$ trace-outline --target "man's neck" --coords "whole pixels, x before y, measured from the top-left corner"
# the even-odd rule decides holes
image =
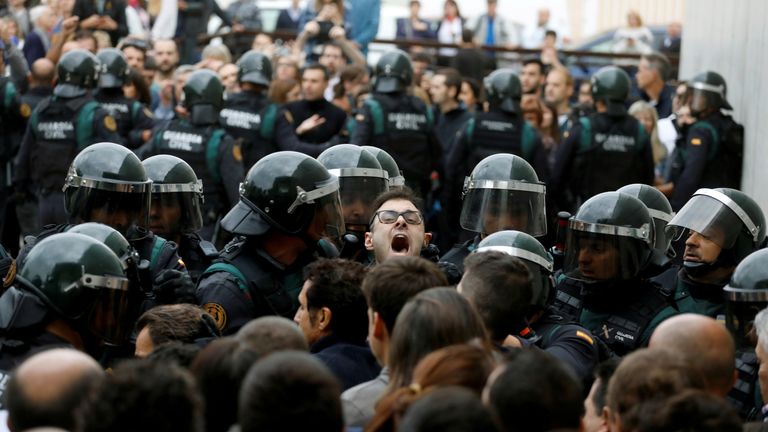
[[[54,335],[68,342],[76,349],[82,351],[84,350],[84,344],[81,336],[70,326],[63,320],[57,319],[45,326],[45,330],[49,333]]]
[[[155,82],[159,83],[165,80],[171,80],[173,77],[173,70],[171,70],[167,72],[165,72],[158,70],[156,73],[156,77]]]
[[[442,113],[446,113],[451,111],[459,107],[459,103],[454,99],[446,99],[443,103],[439,104],[439,108]]]
[[[278,262],[286,266],[290,266],[298,259],[299,255],[307,249],[306,243],[300,237],[285,235],[275,231],[271,231],[259,238],[259,244],[268,255]]]
[[[654,101],[658,101],[660,95],[664,88],[664,81],[655,81],[649,85],[648,88],[644,89],[645,92],[648,96],[650,100]]]
[[[566,115],[570,114],[572,110],[569,104],[568,99],[565,99],[558,104],[557,109],[557,114],[560,115]]]

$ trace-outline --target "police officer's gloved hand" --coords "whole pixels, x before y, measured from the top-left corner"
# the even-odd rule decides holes
[[[177,270],[168,269],[159,273],[153,281],[153,291],[157,301],[161,304],[191,303],[196,305],[197,301],[195,294],[195,285],[188,273]]]

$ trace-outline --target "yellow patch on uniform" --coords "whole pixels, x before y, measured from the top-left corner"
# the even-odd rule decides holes
[[[24,118],[28,118],[31,114],[32,111],[30,106],[26,103],[22,103],[20,106],[20,113]]]
[[[180,266],[186,268],[186,265],[182,258],[179,258],[178,261],[177,261]]]
[[[154,114],[153,113],[149,108],[145,107],[143,109],[144,114],[149,118],[154,118]]]
[[[697,145],[695,146],[701,145],[701,139],[697,138],[693,138],[691,141],[691,145]]]
[[[361,122],[365,120],[365,116],[362,114],[357,114],[355,117],[356,121],[360,121]]]
[[[104,117],[104,119],[103,124],[106,129],[111,132],[115,132],[117,129],[116,121],[115,120],[112,116],[108,115]]]
[[[594,342],[592,338],[587,334],[581,331],[576,331],[576,336],[581,338],[587,341],[590,345],[594,345]]]
[[[213,317],[219,330],[222,331],[227,323],[227,316],[225,311],[223,307],[216,303],[206,303],[203,307],[204,310]]]
[[[569,131],[565,131],[563,134],[563,139],[567,139],[568,138],[570,134]]]
[[[242,155],[241,146],[239,145],[234,145],[232,149],[232,154],[234,159],[239,162],[243,159]]]
[[[3,288],[8,288],[15,281],[15,277],[17,272],[17,261],[13,260],[10,267],[5,276],[3,279]]]
[[[294,118],[290,112],[286,110],[285,112],[284,110],[284,115],[287,121],[292,124],[294,123]]]

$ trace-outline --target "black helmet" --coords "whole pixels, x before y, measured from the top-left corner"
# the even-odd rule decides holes
[[[119,50],[114,48],[106,48],[99,51],[97,55],[102,67],[102,72],[98,84],[98,88],[120,88],[127,82],[130,70],[123,53]]]
[[[534,236],[546,235],[547,227],[545,205],[546,186],[538,178],[533,168],[523,158],[510,154],[500,153],[488,157],[479,162],[464,182],[463,201],[460,223],[463,228],[478,233],[489,234],[499,231],[512,229],[522,231]]]
[[[389,189],[402,189],[405,184],[405,180],[395,160],[385,151],[377,147],[369,146],[363,146],[361,147],[375,156],[383,169],[387,171],[388,175]]]
[[[727,88],[725,80],[720,74],[710,71],[706,71],[695,76],[688,85],[688,98],[691,109],[693,115],[697,115],[710,109],[717,110],[721,109],[732,110],[731,106],[726,99],[727,92]]]
[[[620,68],[615,66],[605,66],[596,72],[591,78],[591,88],[594,101],[602,100],[606,103],[607,109],[607,114],[615,116],[620,116],[626,114],[626,109],[624,104],[630,93],[631,84],[631,80],[628,74]]]
[[[393,50],[382,55],[377,63],[375,70],[375,76],[373,82],[373,91],[380,93],[386,93],[401,92],[411,85],[413,78],[413,69],[410,58],[404,51],[398,50]]]
[[[652,262],[657,265],[663,265],[669,261],[669,259],[675,256],[674,250],[671,246],[671,238],[667,236],[665,231],[667,225],[674,215],[671,205],[665,195],[656,188],[645,184],[637,184],[626,185],[616,191],[627,194],[639,199],[646,207],[654,222],[654,250]]]
[[[232,233],[249,236],[257,236],[265,233],[271,228],[293,235],[304,235],[313,223],[316,230],[325,231],[324,236],[340,239],[344,232],[344,227],[339,194],[339,179],[328,172],[326,168],[316,160],[304,154],[288,151],[283,151],[270,154],[263,158],[250,169],[240,187],[240,200],[221,221],[221,227]]]
[[[747,195],[740,191],[728,188],[704,189],[697,191],[672,219],[668,225],[667,234],[675,240],[689,234],[689,230],[695,231],[714,242],[722,249],[716,263],[702,263],[684,262],[685,266],[690,269],[710,265],[730,267],[737,264],[748,255],[761,247],[766,237],[765,217],[757,203]]]
[[[98,143],[90,146],[79,153],[72,163],[64,183],[65,207],[71,219],[84,222],[91,221],[106,223],[124,234],[132,226],[147,227],[151,195],[151,183],[139,159],[133,152],[121,145],[112,143]]]
[[[129,308],[129,281],[125,275],[121,261],[109,248],[99,241],[82,234],[63,233],[53,235],[36,244],[29,253],[24,264],[16,279],[21,289],[33,292],[38,297],[59,317],[68,321],[77,328],[88,329],[108,343],[118,344],[124,341],[125,337],[131,329],[133,323],[126,318]]]
[[[53,91],[54,95],[66,98],[72,98],[84,95],[90,89],[95,88],[99,80],[101,70],[101,66],[97,57],[88,51],[83,49],[76,49],[66,53],[61,57],[57,66],[57,84]]]
[[[381,166],[376,157],[360,146],[349,144],[344,144],[330,147],[318,156],[317,160],[332,174],[339,178],[340,192],[344,221],[349,231],[366,231],[373,212],[371,205],[378,195],[388,190],[388,174]]]
[[[497,107],[506,112],[513,113],[520,113],[520,103],[522,96],[522,86],[518,76],[512,69],[498,69],[487,76],[484,80],[484,84],[487,100],[492,107]]]
[[[122,263],[124,270],[128,271],[128,269],[139,264],[140,257],[138,253],[122,234],[113,228],[103,224],[94,222],[88,222],[74,226],[66,232],[76,234],[82,234],[95,239],[103,243],[119,257]]]
[[[569,221],[564,269],[566,276],[587,281],[627,280],[636,277],[649,261],[653,250],[653,221],[645,205],[635,197],[617,192],[604,192],[593,197],[582,204],[575,215]]]
[[[170,155],[157,155],[146,159],[142,162],[148,177],[152,182],[152,208],[150,214],[150,229],[155,233],[168,238],[175,238],[178,233],[192,233],[202,229],[203,183],[197,177],[190,165],[180,158]],[[173,221],[164,220],[159,212],[155,212],[155,206],[165,208],[177,208],[180,212],[177,220],[173,226],[166,226],[165,224]]]
[[[531,277],[533,292],[531,304],[543,308],[547,306],[552,299],[551,295],[554,289],[554,281],[552,276],[554,264],[552,256],[548,253],[540,242],[528,234],[518,231],[507,230],[493,233],[481,241],[474,252],[499,251],[522,259],[528,268]]]
[[[194,72],[189,76],[183,88],[183,105],[189,112],[189,119],[192,124],[214,124],[218,122],[218,116],[223,106],[224,88],[218,76],[213,72],[206,69],[202,69]]]
[[[251,50],[243,54],[237,63],[238,69],[238,82],[246,82],[269,87],[272,77],[272,66],[269,57],[255,50]]]
[[[756,314],[768,306],[768,250],[763,249],[752,253],[739,263],[730,279],[730,283],[724,287],[726,302],[726,324],[733,335],[738,347],[754,347],[756,342],[753,327]]]

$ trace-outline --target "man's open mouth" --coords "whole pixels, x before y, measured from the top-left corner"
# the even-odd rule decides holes
[[[406,235],[402,234],[397,234],[392,238],[391,245],[391,249],[393,253],[400,254],[408,254],[410,247],[410,240]]]

